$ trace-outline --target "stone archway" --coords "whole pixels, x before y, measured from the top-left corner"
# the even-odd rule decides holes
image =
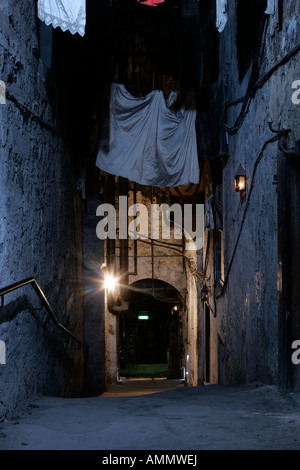
[[[191,386],[198,385],[198,359],[197,338],[198,334],[197,321],[197,306],[193,299],[196,298],[193,279],[188,279],[188,287],[186,295],[182,295],[175,287],[165,281],[154,279],[152,285],[152,279],[145,278],[128,285],[129,295],[126,309],[113,313],[106,308],[106,358],[105,362],[106,378],[106,387],[118,382],[121,373],[128,377],[138,377],[142,375],[153,378],[156,374],[171,378],[185,379],[186,385]],[[148,316],[150,328],[140,322],[139,316]],[[130,333],[134,343],[134,351],[128,354],[128,350],[131,346],[129,337]],[[151,355],[156,348],[161,350],[155,354],[155,359],[151,362]],[[128,370],[127,364],[138,366]],[[159,369],[150,365],[161,364]],[[139,367],[146,363],[150,367]],[[162,347],[158,347],[158,342],[162,342]]]
[[[119,372],[121,377],[134,378],[149,377],[153,378],[162,377],[176,379],[182,379],[182,361],[183,353],[182,334],[180,327],[183,303],[183,299],[180,293],[172,285],[160,280],[144,279],[133,283],[130,287],[128,310],[119,314]]]

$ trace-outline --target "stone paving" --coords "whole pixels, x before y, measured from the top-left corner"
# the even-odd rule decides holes
[[[298,394],[281,395],[275,387],[257,383],[245,386],[226,387],[217,385],[200,386],[195,388],[185,387],[181,381],[123,381],[98,397],[72,398],[41,397],[30,403],[18,414],[0,424],[0,450],[161,450],[167,451],[184,450],[270,450],[300,449],[300,402]]]

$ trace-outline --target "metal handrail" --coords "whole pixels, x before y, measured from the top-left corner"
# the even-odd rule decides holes
[[[9,293],[26,285],[30,284],[33,288],[41,300],[43,306],[56,326],[84,348],[87,347],[78,339],[66,328],[59,322],[45,295],[40,287],[36,281],[33,277],[20,281],[10,285],[5,288],[0,289],[0,293],[1,303],[0,308],[4,307],[4,295]]]

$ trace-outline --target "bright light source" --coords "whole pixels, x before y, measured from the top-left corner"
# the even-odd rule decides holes
[[[111,275],[106,275],[104,283],[105,289],[110,290],[114,290],[116,287],[117,283],[117,279]]]
[[[149,316],[147,315],[139,315],[138,318],[140,320],[148,320],[149,318]]]
[[[172,315],[176,312],[178,311],[178,306],[176,305],[172,308],[171,313]]]
[[[239,165],[239,167],[235,176],[235,190],[238,192],[242,192],[242,193],[246,192],[246,176],[245,171],[241,165]]]
[[[244,176],[240,176],[236,184],[236,191],[238,192],[245,191],[246,189],[246,178]]]

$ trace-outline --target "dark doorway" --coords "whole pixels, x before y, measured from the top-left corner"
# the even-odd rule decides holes
[[[129,308],[127,312],[123,312],[119,318],[120,362],[120,377],[127,378],[147,377],[156,378],[160,377],[171,378],[181,378],[179,344],[179,318],[180,308],[179,293],[172,286],[157,280],[153,290],[150,280],[136,282],[130,296]]]
[[[278,324],[279,334],[279,387],[282,392],[300,391],[300,367],[298,363],[294,364],[292,360],[293,351],[292,346],[293,342],[300,339],[300,266],[299,262],[300,252],[300,165],[299,148],[298,153],[292,154],[287,154],[280,152],[278,159],[278,188],[277,192],[278,198],[278,306],[279,320]]]

